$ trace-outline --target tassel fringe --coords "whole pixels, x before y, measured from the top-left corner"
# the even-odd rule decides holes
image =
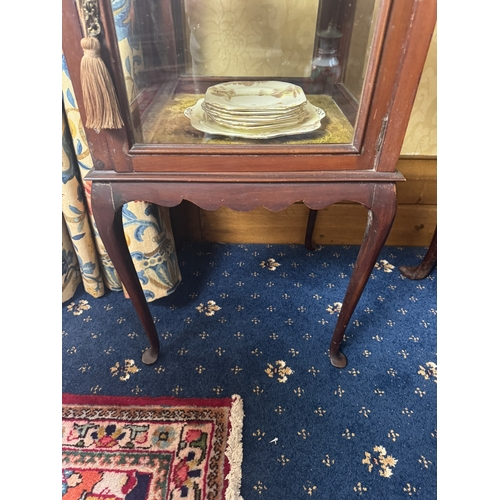
[[[230,470],[226,477],[228,484],[225,497],[226,500],[243,500],[240,494],[242,475],[241,467],[243,458],[242,437],[242,431],[244,415],[243,402],[240,396],[236,394],[232,396],[232,405],[230,419],[231,430],[228,439],[225,455],[230,465]]]
[[[84,54],[81,61],[81,80],[83,95],[83,103],[86,114],[86,127],[98,130],[105,129],[118,129],[124,126],[120,111],[119,106],[114,86],[108,71],[103,61],[100,56],[100,44],[96,37],[86,37],[81,40],[81,44]]]

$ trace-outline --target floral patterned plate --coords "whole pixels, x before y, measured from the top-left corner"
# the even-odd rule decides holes
[[[262,127],[239,128],[237,127],[227,127],[215,122],[202,108],[203,97],[193,106],[186,109],[184,115],[191,120],[191,125],[196,129],[209,134],[252,139],[265,139],[275,137],[293,135],[305,133],[318,129],[321,125],[321,119],[325,117],[325,112],[320,108],[318,108],[307,102],[306,107],[307,114],[304,120],[299,123],[270,128]]]
[[[208,88],[205,95],[205,101],[210,105],[225,110],[248,111],[285,110],[293,108],[306,102],[306,97],[301,87],[290,83],[277,81],[234,81],[215,85]]]

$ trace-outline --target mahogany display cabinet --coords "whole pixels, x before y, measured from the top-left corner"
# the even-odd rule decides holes
[[[100,236],[137,312],[150,343],[142,362],[152,365],[159,356],[160,342],[127,246],[122,227],[121,207],[128,202],[140,200],[171,208],[187,200],[208,211],[224,206],[241,212],[263,207],[275,212],[301,201],[314,212],[341,201],[357,202],[368,209],[366,230],[330,344],[330,362],[336,367],[345,367],[347,360],[340,347],[351,317],[390,230],[397,208],[396,183],[405,179],[395,168],[435,24],[436,0],[180,0],[63,0],[63,48],[78,103],[83,103],[80,62],[82,58],[81,38],[90,32],[100,40],[101,57],[107,67],[116,93],[123,124],[119,129],[85,129],[95,168],[85,177],[92,182],[92,209]],[[86,120],[86,110],[80,106],[83,124]]]

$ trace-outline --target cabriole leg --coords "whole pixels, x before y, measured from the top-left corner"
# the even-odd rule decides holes
[[[385,184],[377,184],[373,186],[373,194],[368,214],[367,226],[365,232],[364,237],[347,289],[337,323],[335,327],[330,345],[329,353],[331,364],[338,368],[344,368],[347,364],[347,357],[339,350],[348,324],[363,291],[381,250],[384,245],[391,228],[396,212],[396,190],[394,182]]]
[[[437,262],[437,227],[436,228],[432,240],[426,254],[422,260],[421,263],[415,266],[400,266],[399,271],[400,269],[401,274],[407,278],[413,280],[420,280],[426,278],[435,267]]]
[[[129,295],[150,343],[150,347],[143,353],[142,360],[145,364],[152,364],[157,360],[159,353],[159,338],[146,300],[126,242],[123,226],[121,205],[117,208],[113,199],[113,189],[111,184],[99,183],[92,183],[92,210],[101,239],[118,274]]]

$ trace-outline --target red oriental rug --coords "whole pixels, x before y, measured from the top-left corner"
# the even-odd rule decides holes
[[[240,397],[213,399],[148,398],[64,395],[62,409],[62,500],[241,500],[240,493],[241,477],[243,405]]]

